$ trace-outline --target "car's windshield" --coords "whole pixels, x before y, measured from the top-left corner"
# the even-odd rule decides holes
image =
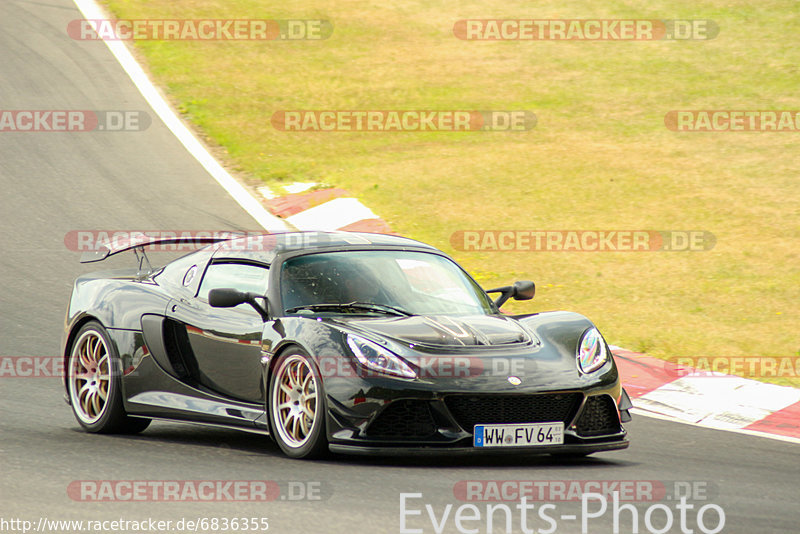
[[[311,254],[292,258],[283,263],[281,274],[281,292],[284,309],[291,313],[322,304],[368,303],[392,307],[409,314],[422,315],[444,314],[449,315],[488,314],[493,312],[489,297],[456,264],[444,257],[432,253],[399,251],[349,251]],[[341,308],[341,312],[368,312],[366,308]]]

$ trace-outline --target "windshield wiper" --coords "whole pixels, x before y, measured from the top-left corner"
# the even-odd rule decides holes
[[[293,307],[286,310],[286,313],[294,313],[301,310],[321,311],[330,310],[337,310],[348,309],[363,310],[399,316],[409,317],[416,315],[403,309],[387,305],[355,301],[348,303],[333,303],[311,304]]]

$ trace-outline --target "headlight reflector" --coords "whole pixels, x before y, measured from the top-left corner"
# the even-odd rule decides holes
[[[404,361],[398,356],[377,344],[361,337],[347,334],[347,342],[349,347],[357,359],[364,367],[386,374],[407,378],[416,378],[417,376],[414,370]]]
[[[598,369],[604,365],[608,359],[608,356],[604,339],[596,328],[589,328],[583,335],[579,343],[577,351],[577,360],[579,369],[584,373],[589,373]]]

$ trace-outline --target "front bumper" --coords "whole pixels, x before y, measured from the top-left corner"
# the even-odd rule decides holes
[[[598,443],[570,444],[550,446],[526,447],[473,447],[460,445],[456,446],[412,446],[399,444],[392,446],[377,444],[370,446],[335,443],[330,444],[329,448],[332,452],[344,454],[361,455],[388,456],[419,455],[434,456],[446,454],[467,455],[503,455],[529,456],[550,454],[583,455],[598,452],[624,449],[629,446],[629,441],[624,438],[616,441]]]
[[[520,394],[498,393],[467,394],[463,393],[444,393],[396,398],[379,402],[366,401],[357,414],[329,397],[328,409],[328,437],[331,451],[355,454],[386,454],[455,452],[469,454],[582,454],[627,448],[629,444],[622,426],[619,401],[622,397],[618,394],[616,400],[612,395],[614,388],[599,388],[592,391],[563,391]],[[528,447],[473,447],[473,429],[475,424],[516,424],[545,422],[564,422],[564,443],[559,445],[536,445]],[[454,400],[467,401],[460,404]]]

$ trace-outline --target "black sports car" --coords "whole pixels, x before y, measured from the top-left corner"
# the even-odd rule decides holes
[[[82,257],[83,262],[98,261],[124,250],[133,250],[139,259],[138,268],[83,275],[74,284],[63,341],[66,398],[81,426],[89,432],[139,432],[153,419],[202,423],[269,434],[290,457],[315,457],[325,452],[374,453],[442,451],[584,454],[628,447],[624,423],[630,406],[608,346],[592,322],[579,314],[560,311],[509,316],[498,309],[507,299],[528,300],[535,294],[531,281],[486,291],[442,251],[416,241],[391,235],[339,232],[299,232],[259,236],[197,239],[205,246],[157,269],[151,268],[144,248],[177,242],[171,239],[134,239],[110,243]],[[494,302],[487,293],[499,293]]]

